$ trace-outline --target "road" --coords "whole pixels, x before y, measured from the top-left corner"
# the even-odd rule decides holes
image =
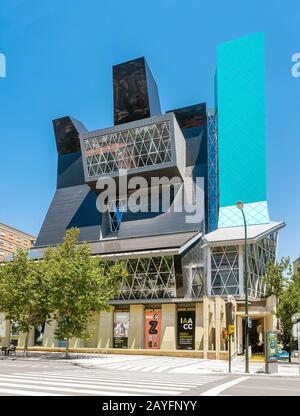
[[[181,362],[181,371],[174,374],[172,369],[175,364],[172,360],[172,367],[168,368],[165,357],[159,357],[155,362],[155,369],[145,372],[145,366],[135,366],[135,370],[121,369],[113,369],[105,366],[88,368],[79,366],[64,360],[50,359],[34,360],[19,358],[15,360],[0,360],[0,396],[70,396],[79,395],[102,396],[142,396],[146,395],[157,396],[185,396],[189,395],[204,396],[264,396],[293,395],[300,396],[300,377],[286,377],[265,376],[261,374],[253,374],[249,375],[220,373],[214,374],[189,374],[184,372],[184,361],[178,358],[177,369]]]

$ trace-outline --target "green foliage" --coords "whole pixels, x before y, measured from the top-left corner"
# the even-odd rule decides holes
[[[286,270],[289,275],[291,272],[290,258],[282,258],[279,263],[275,262],[271,262],[267,265],[267,269],[266,274],[264,278],[264,283],[266,286],[266,295],[269,296],[274,295],[278,298],[283,292],[287,284],[287,278],[283,275]]]
[[[28,258],[28,253],[20,250],[15,254],[12,261],[3,264],[0,268],[0,311],[6,314],[6,318],[18,324],[21,331],[27,333],[25,346],[27,350],[28,334],[31,328],[42,325],[46,322],[50,323],[52,319],[57,320],[55,336],[59,339],[69,339],[73,337],[86,338],[90,336],[87,331],[88,322],[96,312],[109,309],[108,301],[114,297],[118,289],[121,278],[127,273],[121,262],[112,263],[104,273],[103,264],[99,256],[92,256],[90,246],[86,243],[78,244],[79,230],[74,228],[67,231],[63,244],[45,251],[43,261],[34,261]]]
[[[48,279],[44,277],[45,273],[45,264],[36,262],[28,258],[28,252],[19,249],[11,262],[7,262],[1,265],[0,270],[0,311],[6,315],[6,318],[18,324],[21,331],[28,334],[31,327],[42,325],[45,321],[49,321],[51,309],[51,302],[49,298],[50,283]],[[25,345],[26,352],[28,337],[27,335]]]
[[[280,319],[281,324],[282,328],[282,335],[283,341],[286,345],[291,343],[292,325],[292,319],[293,314],[300,312],[300,271],[298,270],[289,280],[287,285],[285,289],[279,298],[277,310],[277,315]]]
[[[117,291],[120,280],[126,273],[123,267],[122,263],[116,263],[104,272],[103,265],[99,256],[92,256],[90,246],[86,243],[78,244],[79,230],[74,228],[67,231],[63,244],[56,247],[48,249],[45,253],[44,260],[47,265],[47,275],[52,284],[51,289],[51,300],[53,313],[53,317],[57,322],[57,326],[55,334],[58,339],[69,339],[73,337],[84,338],[88,338],[90,334],[87,333],[87,326],[94,313],[103,310],[109,309],[108,301],[114,297]]]

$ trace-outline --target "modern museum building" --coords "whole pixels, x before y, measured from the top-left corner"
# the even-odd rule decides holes
[[[253,352],[262,352],[265,331],[276,329],[275,299],[266,297],[263,279],[268,262],[275,261],[278,233],[285,222],[270,220],[266,192],[266,123],[264,34],[255,34],[221,44],[217,47],[215,82],[211,87],[215,108],[210,108],[199,98],[199,103],[162,112],[157,85],[144,57],[113,66],[113,126],[89,132],[80,121],[68,116],[53,121],[58,158],[57,173],[57,188],[30,256],[41,259],[45,248],[61,243],[68,228],[80,228],[80,240],[90,244],[93,255],[100,255],[105,264],[123,260],[129,275],[122,280],[116,297],[110,301],[111,310],[97,313],[90,325],[91,336],[90,340],[72,339],[71,347],[130,351],[142,353],[186,355],[204,358],[226,359],[228,355],[224,331],[226,327],[226,302],[233,305],[235,331],[232,340],[232,353],[242,354],[244,350],[244,324],[245,306],[244,273],[246,260],[248,267],[249,314],[251,318],[250,341]],[[37,340],[37,331],[32,331],[29,344],[55,348],[63,344],[54,337],[55,323],[42,327],[42,341]],[[247,259],[244,255],[245,233],[243,214],[246,220]],[[243,201],[242,210],[236,206],[237,201]]]

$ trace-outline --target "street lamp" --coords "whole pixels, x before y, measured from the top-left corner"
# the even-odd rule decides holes
[[[244,277],[245,299],[245,373],[249,373],[249,323],[248,300],[248,272],[247,249],[247,227],[245,215],[244,210],[244,204],[241,200],[236,203],[236,207],[241,211],[243,217],[244,227],[244,251],[245,255],[244,260]]]

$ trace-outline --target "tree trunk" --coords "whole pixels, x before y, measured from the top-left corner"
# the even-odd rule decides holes
[[[69,339],[68,337],[66,343],[65,358],[68,359],[69,357]]]
[[[24,357],[27,357],[28,353],[28,346],[29,336],[29,332],[26,332],[25,340],[24,349]]]

